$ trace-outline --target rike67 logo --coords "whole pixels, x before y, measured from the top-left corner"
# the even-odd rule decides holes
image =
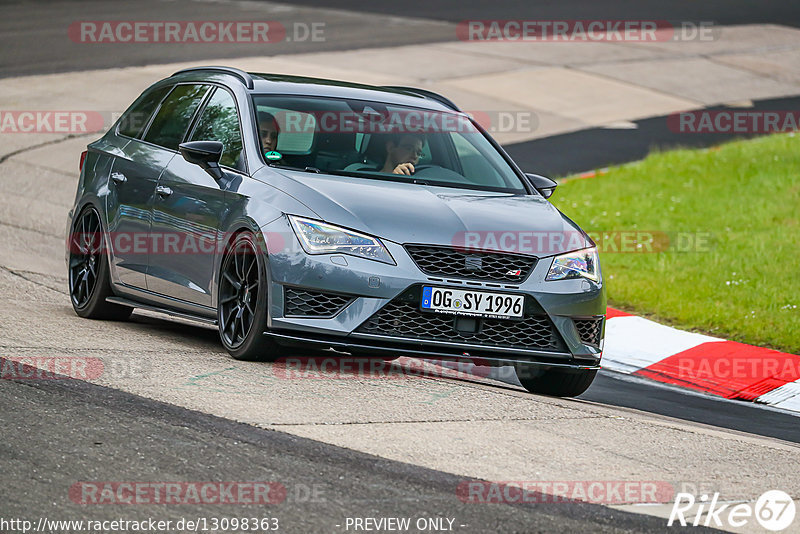
[[[753,519],[764,529],[775,532],[782,531],[792,525],[796,512],[796,507],[794,501],[787,493],[780,490],[771,490],[762,494],[754,504],[749,502],[729,503],[720,502],[718,493],[714,493],[710,500],[708,495],[701,495],[698,500],[690,493],[677,492],[667,525],[671,526],[677,524],[681,526],[731,527],[740,528],[747,526],[753,528]],[[693,521],[687,520],[687,516],[694,517]]]

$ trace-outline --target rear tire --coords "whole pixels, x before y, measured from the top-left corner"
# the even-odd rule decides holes
[[[229,247],[221,265],[221,272],[218,288],[218,322],[220,337],[224,347],[234,359],[248,361],[274,361],[280,354],[280,346],[263,333],[267,323],[268,294],[265,261],[253,234],[249,232],[242,232],[236,236]]]
[[[73,224],[69,238],[69,250],[68,277],[70,299],[74,310],[77,315],[84,318],[122,321],[128,319],[132,312],[132,308],[106,302],[106,298],[113,295],[111,287],[105,236],[98,212],[94,207],[90,206],[82,211]]]
[[[597,369],[570,369],[550,368],[537,375],[531,373],[533,366],[519,364],[516,368],[518,378],[523,387],[531,393],[548,395],[560,397],[575,397],[585,392],[591,385],[597,373]]]

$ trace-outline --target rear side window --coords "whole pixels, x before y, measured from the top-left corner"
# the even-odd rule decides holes
[[[152,123],[145,135],[144,140],[172,150],[177,150],[179,144],[183,138],[194,114],[201,103],[208,89],[207,85],[177,85],[163,102]]]
[[[129,137],[138,138],[158,105],[166,94],[171,88],[171,86],[165,86],[143,93],[123,115],[119,123],[119,134]]]
[[[220,164],[240,170],[244,170],[244,163],[242,155],[243,146],[237,110],[234,99],[228,91],[218,88],[209,100],[202,112],[192,135],[191,141],[221,141],[224,147]]]

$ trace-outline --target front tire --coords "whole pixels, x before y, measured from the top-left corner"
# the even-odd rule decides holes
[[[591,385],[597,373],[597,369],[569,369],[551,368],[538,373],[533,372],[534,366],[520,364],[515,366],[518,378],[523,387],[531,393],[548,395],[560,397],[575,397],[585,392]]]
[[[234,359],[249,361],[272,361],[279,356],[279,346],[271,339],[263,334],[267,321],[268,294],[265,261],[252,233],[243,231],[234,238],[223,260],[218,290],[218,322],[220,338],[224,347]]]
[[[107,253],[105,249],[106,242],[99,215],[96,209],[91,206],[84,209],[73,224],[69,238],[69,253],[68,274],[70,299],[75,313],[80,317],[92,319],[119,320],[126,320],[132,313],[132,308],[106,302],[106,298],[113,295],[111,288]]]

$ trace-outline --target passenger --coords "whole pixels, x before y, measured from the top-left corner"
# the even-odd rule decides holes
[[[379,172],[407,175],[410,176],[415,172],[415,166],[418,162],[423,152],[424,138],[421,134],[394,134],[386,143],[386,160]]]
[[[264,153],[268,152],[275,151],[277,147],[280,128],[278,123],[274,116],[270,113],[261,111],[257,113],[259,134],[263,147]]]

